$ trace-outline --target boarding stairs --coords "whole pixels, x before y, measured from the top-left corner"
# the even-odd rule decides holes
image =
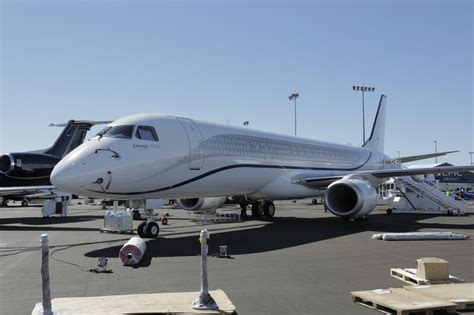
[[[461,199],[456,200],[457,196],[447,190],[441,190],[440,187],[435,188],[433,185],[426,182],[418,182],[414,180],[411,176],[404,176],[395,178],[395,182],[398,187],[403,186],[408,189],[412,191],[422,197],[430,200],[446,210],[447,214],[454,214],[461,215],[465,213],[465,208],[467,207],[467,203]]]

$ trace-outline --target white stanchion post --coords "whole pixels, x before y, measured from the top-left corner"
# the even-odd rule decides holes
[[[48,234],[41,234],[42,256],[42,262],[41,267],[42,283],[43,303],[42,301],[43,309],[39,314],[46,315],[53,315],[52,307],[51,302],[50,281],[49,268],[49,253]]]
[[[217,309],[218,307],[211,295],[209,294],[208,285],[209,287],[208,279],[207,264],[208,244],[209,234],[207,230],[202,230],[200,234],[199,240],[201,244],[201,289],[200,293],[199,298],[192,303],[192,308],[200,310],[208,310]]]

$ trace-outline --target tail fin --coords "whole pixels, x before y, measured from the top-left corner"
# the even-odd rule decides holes
[[[375,118],[371,133],[369,138],[362,146],[369,149],[379,152],[383,153],[384,151],[385,124],[386,110],[386,101],[387,97],[385,95],[381,95],[377,112]]]
[[[108,123],[108,121],[77,121],[71,120],[64,124],[52,124],[49,126],[65,126],[64,130],[56,140],[52,146],[44,150],[45,154],[53,155],[62,158],[74,149],[83,143],[87,132],[94,125],[99,124]]]

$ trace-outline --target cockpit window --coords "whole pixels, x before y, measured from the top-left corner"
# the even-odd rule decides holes
[[[158,141],[159,140],[155,130],[153,127],[149,126],[138,126],[135,134],[136,138],[143,140],[156,141]]]
[[[105,128],[105,129],[98,133],[99,138],[100,137],[104,137],[123,138],[127,138],[127,139],[131,138],[133,131],[134,126],[132,125],[116,125],[118,126],[113,126]]]

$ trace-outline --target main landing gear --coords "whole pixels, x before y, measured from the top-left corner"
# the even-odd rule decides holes
[[[275,214],[275,206],[273,202],[271,201],[256,201],[252,203],[251,209],[252,215],[254,218],[258,218],[262,217],[267,218],[273,218]]]

